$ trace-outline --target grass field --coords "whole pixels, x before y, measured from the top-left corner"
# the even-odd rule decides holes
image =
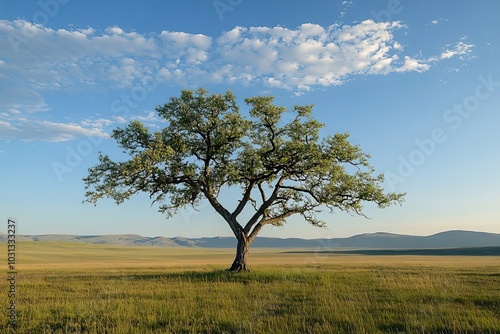
[[[233,274],[223,271],[233,260],[233,249],[206,249],[102,246],[77,244],[27,242],[18,244],[18,292],[17,299],[19,333],[500,333],[500,257],[488,256],[475,257],[455,256],[393,256],[304,253],[293,250],[276,250],[254,249],[250,255],[251,272]],[[9,333],[5,311],[0,326],[0,333]],[[3,278],[0,282],[1,293],[7,296],[7,281]],[[0,259],[6,265],[5,251]]]

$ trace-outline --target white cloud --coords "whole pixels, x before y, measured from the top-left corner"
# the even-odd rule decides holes
[[[4,113],[0,114],[5,120],[0,120],[0,140],[11,141],[18,140],[29,141],[62,142],[84,137],[90,137],[108,139],[112,129],[136,119],[144,121],[148,121],[148,125],[155,125],[161,121],[156,116],[155,112],[147,111],[143,116],[139,114],[132,115],[126,119],[120,116],[113,116],[109,118],[89,118],[76,122],[65,123],[40,119],[33,119],[33,117],[25,117],[21,115]]]
[[[64,29],[53,29],[21,20],[10,21],[0,20],[0,67],[2,71],[0,78],[0,119],[9,122],[13,120],[3,116],[6,112],[15,113],[20,117],[37,111],[39,116],[51,108],[46,101],[47,94],[90,90],[102,92],[127,89],[152,78],[158,82],[179,85],[204,85],[212,83],[224,83],[232,85],[259,85],[269,88],[287,89],[298,95],[316,88],[339,85],[358,76],[427,71],[441,61],[456,57],[464,59],[471,53],[473,45],[461,41],[452,47],[448,46],[440,55],[427,57],[404,54],[403,42],[396,40],[395,31],[407,28],[399,22],[376,22],[369,20],[350,25],[321,26],[307,22],[295,28],[279,27],[237,27],[214,37],[198,34],[166,31],[146,34],[128,32],[117,26],[98,31],[92,28],[70,30]],[[89,123],[64,124],[39,121],[11,122],[10,136],[16,134],[21,138],[43,138],[50,141],[65,140],[100,130],[105,124],[94,127]],[[26,130],[32,135],[18,135]],[[39,134],[46,130],[49,134],[45,137]]]
[[[343,26],[333,25],[326,28],[315,24],[304,24],[296,29],[260,27],[245,28],[237,27],[230,31],[223,33],[217,41],[217,48],[214,53],[218,55],[219,64],[228,63],[232,65],[231,72],[234,78],[245,74],[253,78],[253,80],[269,86],[293,89],[308,89],[319,86],[341,85],[349,76],[385,74],[392,72],[400,72],[399,67],[407,71],[412,69],[405,64],[397,62],[397,52],[402,49],[401,44],[394,40],[393,30],[403,28],[399,22],[377,23],[370,19],[357,24]]]
[[[424,72],[430,69],[430,65],[425,63],[419,62],[419,61],[408,56],[405,56],[405,60],[404,65],[395,70],[398,72],[408,72],[412,71],[419,72]]]
[[[7,111],[11,113],[15,113],[28,112],[28,113],[35,112],[44,111],[49,108],[42,95],[43,92],[33,87],[26,86],[16,78],[12,77],[5,79],[0,74],[0,111]],[[8,73],[8,70],[7,70],[1,74]]]
[[[77,138],[89,136],[96,137],[109,138],[108,134],[102,131],[102,129],[97,127],[85,127],[80,124],[70,124],[47,121],[31,120],[21,118],[14,122],[10,122],[0,121],[0,140],[4,140],[8,141],[13,140],[35,141],[56,142],[71,140]]]
[[[5,63],[5,68],[0,79],[0,87],[4,88],[0,100],[0,109],[8,109],[13,108],[25,111],[43,111],[48,107],[43,96],[50,91],[67,91],[110,86],[115,87],[129,87],[138,78],[153,72],[151,67],[155,65],[147,61],[148,53],[153,53],[155,49],[154,40],[150,41],[140,35],[135,37],[131,34],[92,36],[93,31],[88,29],[83,31],[54,30],[18,20],[13,22],[0,21],[0,42],[3,46],[0,50],[0,57]],[[133,64],[129,61],[134,57],[147,57]]]
[[[160,121],[160,119],[158,119],[157,114],[154,112],[148,112],[146,116],[139,116],[141,115],[134,116],[131,118],[141,121],[150,121],[148,122],[155,121]]]
[[[0,60],[9,68],[4,75],[13,80],[9,85],[30,95],[37,103],[31,102],[34,110],[43,109],[42,93],[46,91],[102,87],[127,88],[147,77],[155,77],[176,83],[185,83],[189,78],[202,83],[212,82],[255,82],[272,86],[293,89],[304,87],[335,85],[342,84],[348,76],[386,74],[393,72],[420,71],[429,68],[422,59],[419,66],[407,59],[400,42],[394,39],[394,30],[406,28],[398,22],[376,22],[368,20],[352,25],[322,27],[316,24],[306,23],[294,29],[279,27],[237,27],[220,35],[215,41],[207,35],[165,31],[158,34],[143,35],[135,32],[126,32],[117,26],[111,27],[100,33],[91,28],[75,30],[53,29],[18,20],[12,22],[3,20],[0,23],[0,44],[8,46],[0,50]],[[461,42],[454,49],[446,50],[440,55],[441,60],[469,53],[472,45]],[[0,102],[4,106],[13,102]]]
[[[17,130],[13,125],[8,122],[0,120],[0,130],[2,130],[2,132],[6,131],[10,131]]]
[[[441,53],[440,58],[441,59],[447,59],[458,56],[462,57],[465,56],[469,55],[472,51],[473,46],[472,44],[468,44],[461,41],[455,45],[453,49],[447,49]]]
[[[105,31],[107,32],[105,33],[111,34],[120,35],[124,34],[124,31],[120,28],[116,26],[112,27],[108,27]]]
[[[431,23],[432,25],[436,25],[440,23],[441,22],[446,22],[449,20],[445,18],[440,18],[438,19],[432,20]]]
[[[207,51],[210,47],[212,43],[212,39],[210,37],[200,34],[190,34],[182,32],[176,32],[162,31],[159,36],[162,46],[162,50],[163,54],[169,56],[169,58],[185,62],[189,64],[200,64],[209,59]]]
[[[342,19],[346,14],[349,9],[354,5],[353,2],[354,1],[342,1],[341,6],[342,4],[342,9],[339,14],[339,18]]]

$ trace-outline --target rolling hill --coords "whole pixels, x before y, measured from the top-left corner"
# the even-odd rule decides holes
[[[316,239],[282,238],[257,237],[251,247],[276,248],[312,248],[316,249],[345,248],[368,249],[431,249],[454,248],[487,247],[500,247],[500,234],[455,230],[443,232],[428,236],[421,236],[403,235],[379,232],[380,233],[361,234],[346,238]],[[48,242],[76,242],[92,244],[129,246],[183,247],[230,248],[236,247],[236,239],[232,237],[214,237],[194,238],[174,237],[170,238],[164,237],[145,237],[133,234],[113,235],[86,235],[46,234],[44,235],[17,235],[17,241]],[[0,242],[5,242],[8,235],[0,233]]]

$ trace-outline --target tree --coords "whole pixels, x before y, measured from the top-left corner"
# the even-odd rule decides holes
[[[374,202],[380,209],[402,201],[404,194],[386,193],[382,190],[383,175],[373,176],[374,169],[368,162],[369,155],[363,153],[359,147],[349,143],[347,133],[320,138],[319,131],[324,126],[311,117],[313,105],[295,106],[293,110],[294,118],[288,122],[281,121],[286,108],[273,105],[273,97],[262,96],[244,99],[249,108],[250,118],[242,117],[232,93],[208,95],[207,91],[201,88],[196,91],[182,90],[180,97],[171,97],[168,103],[156,108],[157,114],[168,122],[168,126],[160,132],[151,132],[140,122],[134,121],[124,128],[114,130],[112,136],[131,160],[119,162],[111,160],[109,156],[99,153],[99,164],[89,169],[88,175],[85,179],[86,201],[95,205],[101,197],[110,197],[118,204],[140,192],[148,193],[153,203],[161,203],[159,211],[171,218],[179,208],[191,205],[196,208],[200,201],[205,198],[227,223],[237,239],[236,258],[228,270],[235,271],[246,270],[247,254],[251,243],[265,225],[282,226],[288,217],[297,214],[311,224],[322,228],[326,224],[315,216],[322,208],[335,209],[363,215],[363,202]],[[219,194],[225,187],[241,186],[243,196],[231,211],[219,201]],[[240,219],[240,213],[252,211],[243,225]]]

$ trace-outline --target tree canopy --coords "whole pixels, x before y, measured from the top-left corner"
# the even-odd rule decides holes
[[[179,97],[171,97],[168,103],[156,108],[157,114],[169,123],[162,131],[151,132],[140,121],[134,121],[124,128],[115,129],[111,135],[131,160],[115,161],[99,152],[99,164],[90,168],[85,181],[86,201],[95,204],[101,197],[111,197],[118,205],[138,192],[148,193],[152,201],[160,204],[160,211],[172,218],[177,209],[190,205],[195,207],[205,198],[228,224],[238,241],[236,258],[230,270],[246,270],[246,254],[251,243],[265,225],[282,226],[291,215],[300,215],[310,224],[321,227],[325,226],[325,222],[317,218],[317,213],[325,209],[344,211],[363,215],[363,202],[373,202],[380,208],[402,202],[404,194],[385,193],[381,185],[384,180],[383,175],[374,175],[374,168],[368,163],[369,155],[348,141],[349,133],[337,134],[321,138],[319,133],[323,125],[312,117],[313,105],[293,106],[293,118],[284,123],[283,116],[287,109],[273,104],[273,96],[246,97],[245,102],[249,108],[249,117],[242,116],[231,91],[221,94],[211,94],[201,88],[195,91],[183,89]],[[242,189],[241,199],[233,208],[227,208],[218,200],[222,188],[238,186]],[[240,214],[249,208],[253,210],[248,220],[241,221]]]

